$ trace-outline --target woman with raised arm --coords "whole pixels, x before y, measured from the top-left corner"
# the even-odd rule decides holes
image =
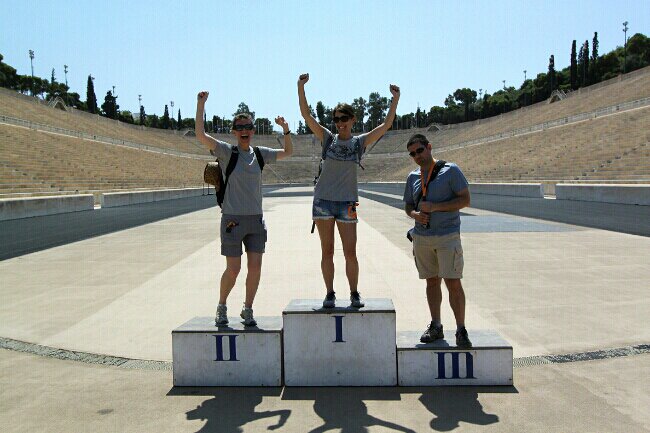
[[[393,84],[389,88],[393,98],[385,121],[369,132],[356,136],[352,136],[352,128],[356,121],[353,108],[349,104],[341,103],[333,109],[333,118],[337,132],[333,133],[318,123],[311,114],[306,98],[304,86],[309,81],[309,74],[301,74],[298,81],[298,90],[300,110],[307,125],[321,142],[322,148],[322,156],[321,167],[314,191],[312,217],[318,230],[321,244],[321,268],[327,292],[322,307],[329,308],[334,307],[336,298],[333,286],[334,274],[334,230],[335,222],[341,239],[346,265],[346,275],[349,283],[351,306],[359,308],[365,306],[357,289],[359,269],[356,253],[357,233],[356,227],[358,198],[357,169],[362,155],[366,148],[376,142],[391,128],[400,96],[400,88]]]
[[[221,277],[219,302],[217,308],[215,322],[216,326],[228,324],[228,320],[226,303],[228,295],[234,286],[241,267],[242,242],[246,249],[247,259],[246,293],[244,305],[240,314],[246,326],[255,326],[256,322],[253,316],[252,304],[258,288],[261,272],[262,259],[267,238],[267,231],[263,217],[262,204],[262,170],[264,165],[289,157],[292,153],[292,142],[288,125],[283,117],[279,116],[274,121],[282,128],[284,135],[284,149],[251,146],[251,142],[255,131],[252,116],[247,113],[237,114],[233,120],[232,133],[238,141],[236,145],[217,140],[205,134],[203,117],[205,103],[208,97],[208,91],[198,92],[195,125],[195,133],[197,138],[219,161],[225,169],[232,158],[236,158],[234,168],[227,181],[222,207],[222,213],[220,233],[221,243],[221,254],[226,257],[226,268]]]

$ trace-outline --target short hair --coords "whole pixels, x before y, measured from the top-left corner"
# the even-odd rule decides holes
[[[233,118],[232,124],[233,128],[237,120],[244,120],[242,119],[250,120],[252,124],[254,121],[253,116],[249,113],[237,113],[239,114],[235,114]]]
[[[429,140],[422,134],[414,134],[408,141],[406,146],[407,148],[413,144],[419,143],[425,146],[429,145]]]
[[[344,103],[340,103],[335,106],[335,107],[332,112],[332,116],[335,116],[336,111],[342,112],[343,113],[351,117],[355,117],[355,113],[353,108],[350,104]]]

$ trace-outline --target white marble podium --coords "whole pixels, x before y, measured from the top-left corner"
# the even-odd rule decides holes
[[[297,299],[290,302],[283,312],[284,367],[286,386],[393,386],[397,384],[396,348],[396,314],[392,301],[388,299],[366,299],[364,308],[352,308],[348,299],[337,300],[335,308],[323,309],[321,299],[313,300]]]
[[[421,332],[397,332],[397,359],[399,375],[398,382],[400,386],[478,385],[513,385],[513,347],[495,331],[487,330],[468,330],[469,337],[474,347],[467,349],[458,348],[455,344],[455,338],[454,331],[445,331],[445,339],[426,344],[419,342]]]
[[[230,325],[216,327],[214,321],[214,317],[196,317],[172,331],[173,367],[174,386],[282,386],[282,319],[278,317],[262,317],[256,318],[258,325],[254,327],[244,327],[239,318],[230,318]]]

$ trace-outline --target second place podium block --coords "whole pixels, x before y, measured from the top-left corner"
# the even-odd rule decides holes
[[[286,386],[393,386],[397,384],[396,347],[396,314],[391,299],[366,299],[364,308],[351,308],[348,300],[337,300],[334,308],[322,308],[322,300],[292,300],[283,313],[283,325],[285,382]]]

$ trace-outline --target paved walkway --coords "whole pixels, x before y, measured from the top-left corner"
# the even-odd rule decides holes
[[[423,431],[432,430],[549,431],[650,431],[650,395],[650,355],[640,354],[590,361],[516,367],[513,388],[430,388],[224,389],[172,389],[171,371],[98,365],[0,349],[0,417],[5,431],[259,431],[286,419],[280,431],[308,431],[322,426],[343,431]],[[171,330],[192,317],[213,315],[219,277],[225,265],[218,253],[217,208],[209,206],[213,196],[198,199],[194,209],[179,201],[180,212],[148,210],[151,221],[0,261],[0,337],[62,349],[143,360],[171,361]],[[573,353],[649,344],[650,238],[520,217],[471,208],[462,211],[468,327],[495,329],[513,344],[515,358]],[[265,199],[265,216],[269,229],[269,241],[255,310],[257,315],[279,315],[292,298],[319,298],[325,293],[319,270],[320,253],[317,234],[310,235],[310,196],[289,196],[297,190],[279,189]],[[399,208],[364,198],[359,208],[360,292],[366,297],[390,297],[397,308],[397,330],[423,330],[428,321],[423,284],[416,276],[408,241],[403,237],[411,222]],[[347,287],[341,248],[337,241],[335,289],[343,296]],[[244,297],[243,274],[229,298],[229,307],[237,311]],[[453,329],[453,317],[444,297],[443,324]],[[42,232],[59,219],[47,216],[37,221]],[[7,236],[8,225],[0,223],[0,236]],[[29,232],[12,235],[29,237]]]

